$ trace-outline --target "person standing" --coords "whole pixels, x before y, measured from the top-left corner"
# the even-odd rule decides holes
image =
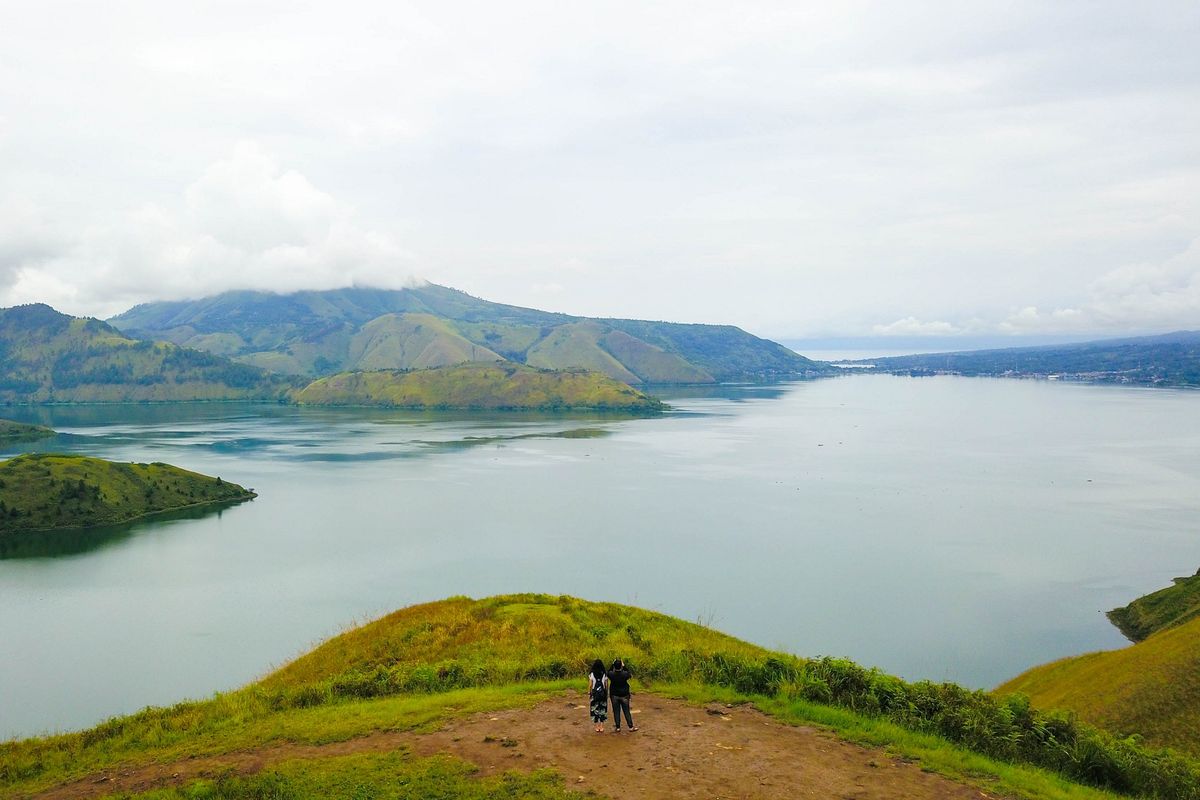
[[[637,731],[638,729],[633,723],[631,716],[631,693],[629,684],[631,673],[622,660],[618,658],[613,661],[612,667],[607,674],[614,718],[614,733],[619,733],[621,729],[621,716],[623,712],[629,731]]]
[[[589,693],[590,713],[595,732],[602,733],[607,716],[608,694],[609,679],[606,674],[602,661],[596,659],[593,664],[589,674],[588,693]]]

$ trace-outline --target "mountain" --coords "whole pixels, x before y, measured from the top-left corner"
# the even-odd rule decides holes
[[[0,462],[0,535],[47,530],[115,524],[149,514],[194,506],[252,499],[256,494],[238,485],[162,463],[144,464],[115,462],[79,455],[27,454]]]
[[[249,399],[274,399],[283,397],[293,382],[276,374],[210,353],[166,343],[131,339],[100,320],[67,316],[41,303],[0,310],[0,402],[17,403],[42,402],[100,402]]]
[[[294,400],[301,404],[326,405],[372,405],[411,408],[512,410],[556,410],[579,409],[634,412],[657,412],[666,408],[662,403],[617,380],[595,371],[543,370],[506,361],[502,363],[462,363],[452,366],[409,371],[390,370],[342,373],[318,379],[295,395]]]
[[[860,360],[852,363],[873,365],[875,371],[913,375],[951,374],[974,376],[1025,377],[1156,386],[1200,386],[1200,331],[1181,331],[1163,335],[1093,341],[1073,344],[914,355]]]
[[[197,300],[141,304],[109,321],[132,337],[170,341],[276,371],[317,376],[349,371],[445,366],[466,361],[509,360],[547,369],[594,369],[626,383],[694,383],[835,375],[836,369],[805,358],[776,343],[753,336],[737,327],[581,317],[489,302],[450,288],[428,284],[399,290],[356,288],[286,294],[238,291]]]

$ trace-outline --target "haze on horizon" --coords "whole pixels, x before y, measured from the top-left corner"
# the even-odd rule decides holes
[[[0,35],[0,306],[40,300],[70,313],[107,317],[143,301],[196,297],[238,287],[284,291],[359,285],[397,287],[425,278],[496,301],[585,315],[732,323],[770,338],[1104,336],[1200,327],[1200,4],[1018,2],[869,4],[707,3],[344,3],[75,4],[54,1],[7,3]]]

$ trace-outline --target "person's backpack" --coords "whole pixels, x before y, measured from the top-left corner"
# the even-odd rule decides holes
[[[607,701],[607,690],[604,683],[604,679],[593,676],[593,686],[591,696],[592,701],[599,703]]]

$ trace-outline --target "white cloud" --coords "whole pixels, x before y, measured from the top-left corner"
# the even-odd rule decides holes
[[[90,228],[73,238],[0,236],[0,256],[16,276],[4,299],[9,303],[44,301],[74,310],[85,297],[87,306],[111,314],[145,298],[166,299],[197,297],[230,289],[288,290],[337,288],[356,284],[398,288],[411,282],[412,257],[385,234],[360,226],[352,208],[313,186],[301,173],[282,168],[273,157],[251,142],[238,143],[229,157],[211,164],[171,207],[147,205]]]
[[[547,301],[538,288],[558,284],[558,311],[734,323],[767,336],[854,335],[905,325],[1017,330],[1092,325],[1111,330],[1159,315],[1177,325],[1190,309],[1187,283],[1168,286],[1148,267],[1123,278],[1122,264],[1159,264],[1200,233],[1200,177],[1194,153],[1200,122],[1200,15],[1190,0],[1074,4],[1035,0],[918,0],[905,4],[703,3],[385,2],[188,4],[130,0],[110,6],[47,0],[6,7],[0,45],[0,303],[31,298],[73,304],[69,310],[103,315],[136,301],[250,285],[286,288],[398,279],[411,270],[397,243],[422,255],[421,272],[480,296],[528,306]],[[1139,287],[1103,287],[1107,275]]]
[[[997,326],[1005,332],[1028,333],[1117,332],[1124,330],[1200,329],[1200,239],[1196,239],[1183,251],[1158,263],[1131,264],[1109,271],[1091,283],[1085,302],[1076,307],[1057,308],[1044,312],[1033,306],[1024,308],[1010,315]]]
[[[925,321],[910,316],[885,325],[874,325],[872,331],[875,335],[888,336],[927,336],[943,336],[961,333],[962,329],[948,322],[942,321]]]

